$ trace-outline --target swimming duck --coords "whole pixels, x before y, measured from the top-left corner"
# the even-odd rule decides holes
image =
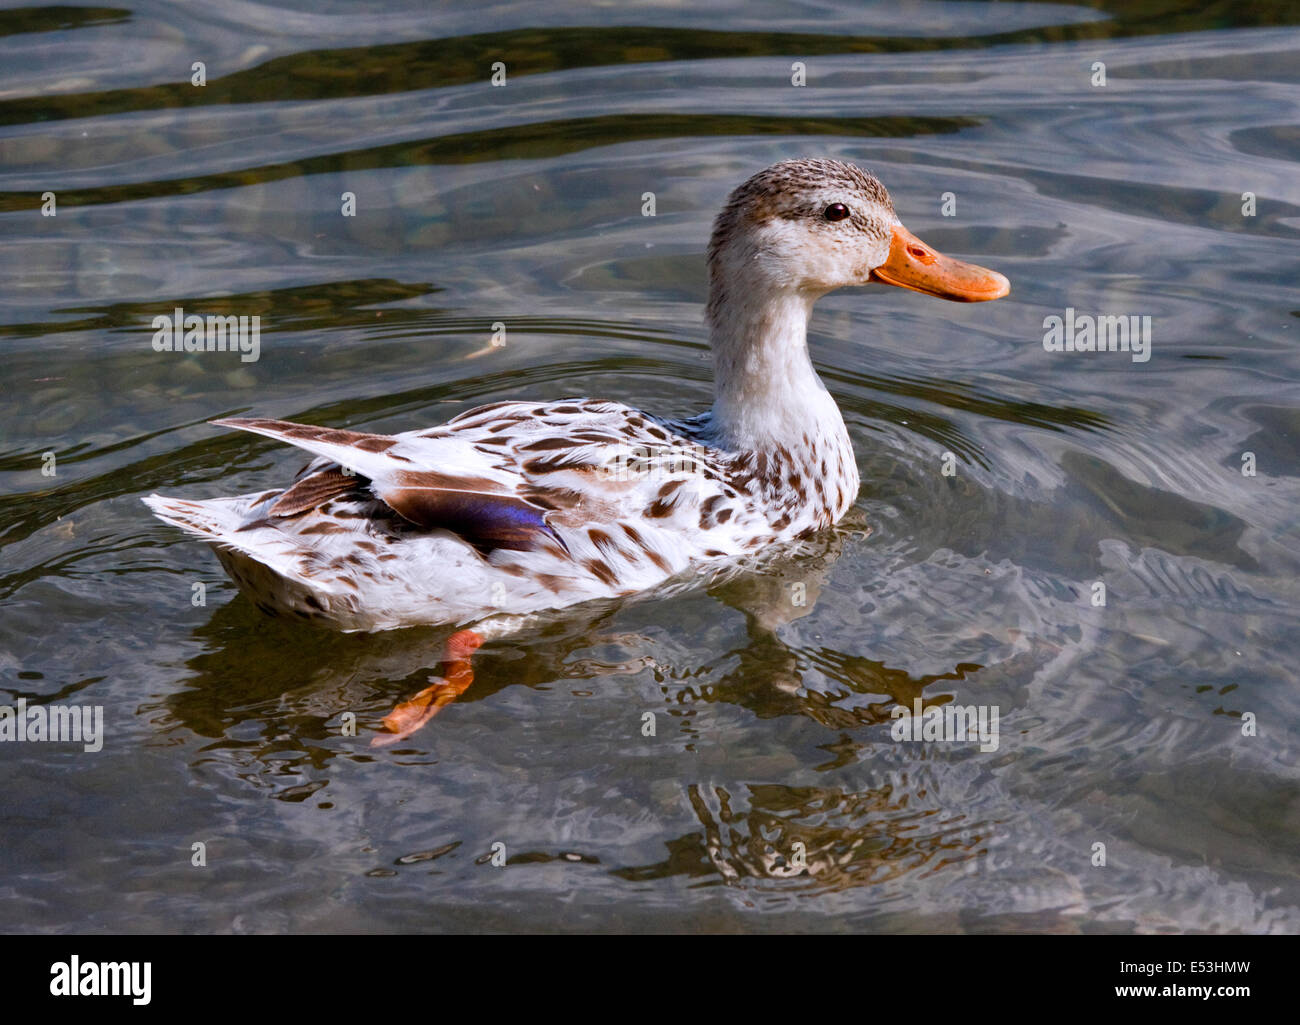
[[[239,497],[193,500],[151,495],[144,500],[160,518],[209,542],[234,581],[260,608],[347,631],[375,631],[420,624],[465,625],[496,617],[520,617],[593,599],[635,594],[682,573],[813,533],[838,521],[854,502],[860,485],[853,450],[841,413],[810,362],[805,331],[815,300],[838,287],[882,283],[952,300],[974,302],[1005,297],[1010,285],[1002,274],[941,255],[902,227],[884,185],[851,163],[803,158],[770,165],[734,190],[715,222],[708,250],[708,314],[716,396],[711,410],[685,420],[658,416],[614,401],[580,398],[546,402],[505,401],[468,410],[439,427],[387,435],[252,417],[212,421],[296,445],[317,456],[287,487]],[[463,629],[449,640],[450,680],[482,640],[483,634]]]

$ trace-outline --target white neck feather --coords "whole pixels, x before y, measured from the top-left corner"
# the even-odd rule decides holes
[[[806,331],[815,295],[793,291],[758,292],[727,288],[719,302],[711,303],[709,312],[715,380],[713,428],[720,441],[737,450],[765,451],[782,445],[793,451],[804,447],[801,438],[848,445],[847,433],[838,407],[813,368],[808,352]]]

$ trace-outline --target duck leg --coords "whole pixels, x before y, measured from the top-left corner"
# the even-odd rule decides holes
[[[472,656],[484,641],[483,636],[471,630],[461,630],[452,635],[447,641],[443,660],[446,665],[446,675],[421,691],[411,699],[396,706],[382,721],[387,733],[382,733],[371,740],[371,747],[387,746],[409,737],[420,729],[444,707],[461,695],[473,682]]]

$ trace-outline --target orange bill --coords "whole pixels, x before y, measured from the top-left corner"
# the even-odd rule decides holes
[[[889,255],[885,263],[871,272],[872,280],[955,301],[974,302],[993,300],[1007,295],[1010,290],[1009,280],[1000,273],[942,255],[921,241],[900,225],[894,228]]]

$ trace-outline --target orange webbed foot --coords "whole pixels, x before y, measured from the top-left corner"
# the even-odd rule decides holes
[[[462,630],[452,635],[447,642],[444,654],[447,671],[445,675],[410,699],[397,705],[382,721],[386,732],[372,738],[371,747],[387,746],[407,738],[419,730],[444,707],[457,699],[473,682],[472,656],[485,640],[481,635],[471,630]]]

